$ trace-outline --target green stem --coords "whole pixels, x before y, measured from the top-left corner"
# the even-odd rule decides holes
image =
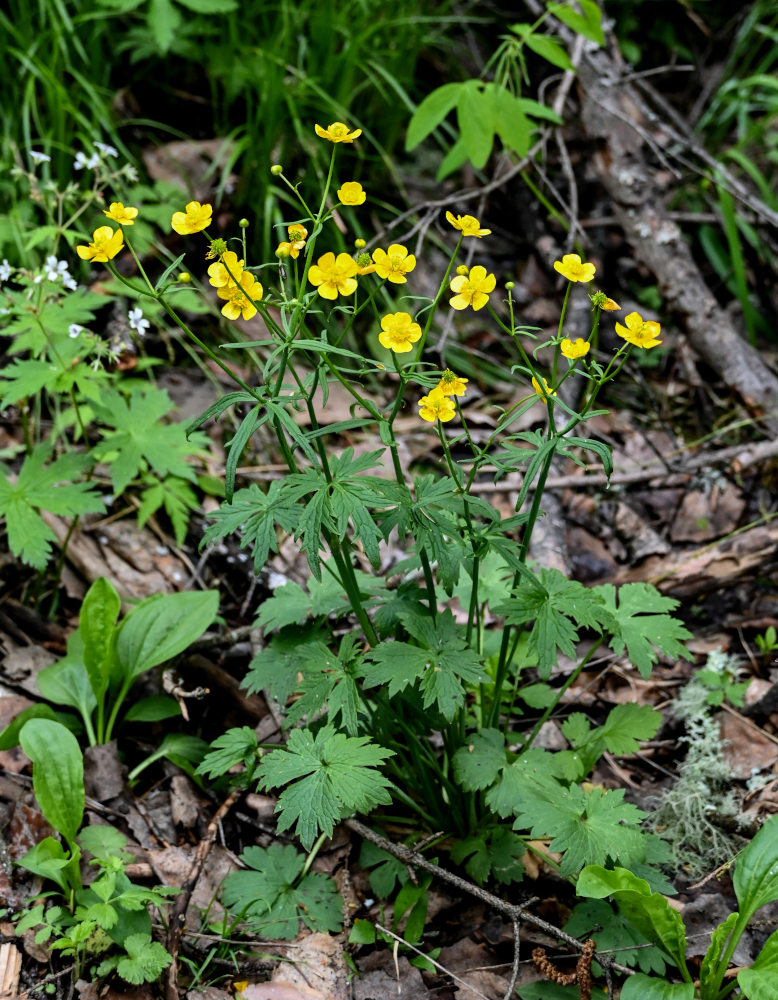
[[[523,743],[519,752],[521,754],[531,746],[542,727],[557,707],[565,693],[588,664],[596,651],[603,642],[602,636],[590,649],[579,664],[568,677],[556,693],[554,701],[547,707],[529,735]]]

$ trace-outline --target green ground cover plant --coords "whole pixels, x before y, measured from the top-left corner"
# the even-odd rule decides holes
[[[166,886],[147,888],[132,884],[124,869],[135,857],[124,850],[126,837],[110,826],[88,826],[82,829],[85,801],[82,754],[76,739],[62,723],[46,718],[31,718],[22,725],[20,743],[33,763],[33,785],[37,801],[45,818],[66,844],[48,835],[22,856],[18,865],[57,886],[57,892],[48,891],[32,899],[15,926],[18,935],[37,928],[36,943],[44,943],[74,960],[75,978],[81,977],[89,961],[100,960],[93,973],[102,977],[115,968],[124,979],[134,984],[155,981],[172,960],[162,945],[152,940],[152,925],[148,907],[164,908],[166,900],[179,890]],[[97,874],[86,886],[81,879],[82,848],[90,853]]]

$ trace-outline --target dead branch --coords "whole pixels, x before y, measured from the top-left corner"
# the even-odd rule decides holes
[[[433,863],[413,849],[390,841],[355,819],[348,819],[343,824],[364,839],[368,840],[407,864],[418,867],[455,886],[461,891],[473,896],[499,912],[506,914],[515,924],[524,921],[567,943],[580,954],[584,949],[583,943],[555,926],[529,912],[527,908],[537,902],[536,898],[531,898],[518,905],[511,904],[453,873]],[[610,956],[598,953],[593,956],[607,972],[614,970],[626,975],[634,975],[634,970],[614,963]],[[608,974],[609,992],[609,1000],[614,996]]]
[[[236,788],[222,804],[209,822],[207,829],[197,848],[194,860],[181,892],[177,897],[171,911],[166,947],[173,960],[169,967],[165,985],[165,1000],[178,1000],[178,968],[177,957],[185,926],[186,912],[192,893],[203,869],[204,864],[217,835],[220,823],[244,791]]]

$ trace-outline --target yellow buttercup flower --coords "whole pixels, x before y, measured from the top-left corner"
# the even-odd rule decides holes
[[[280,242],[276,251],[276,256],[280,257],[297,259],[301,251],[305,246],[305,239],[292,242]]]
[[[243,273],[244,260],[238,260],[237,255],[234,251],[227,251],[222,254],[221,261],[208,266],[209,283],[216,288],[224,287],[239,281]]]
[[[308,235],[307,229],[301,224],[292,224],[287,227],[288,237],[289,241],[293,243],[303,241],[305,241]]]
[[[339,253],[336,258],[334,252],[328,252],[318,259],[318,263],[310,267],[308,274],[309,281],[316,287],[319,295],[326,299],[333,300],[340,294],[345,296],[353,294],[357,287],[356,275],[358,271],[358,265],[351,256],[346,253]]]
[[[430,422],[437,420],[444,422],[451,420],[456,414],[456,407],[451,398],[443,393],[439,388],[435,386],[427,396],[422,397],[419,402],[419,415],[424,420]]]
[[[616,301],[611,298],[606,296],[605,301],[602,306],[602,309],[606,311],[619,311],[622,307]]]
[[[226,301],[221,311],[224,316],[231,320],[235,320],[241,317],[245,320],[251,319],[258,312],[254,303],[260,301],[263,296],[263,287],[250,272],[242,272],[239,284],[231,284],[217,288],[217,295]]]
[[[138,208],[127,206],[126,208],[121,202],[111,203],[109,210],[104,210],[103,214],[121,226],[129,226],[134,224],[134,220],[138,214]]]
[[[174,231],[181,235],[187,235],[199,232],[207,228],[212,223],[212,206],[208,204],[202,204],[196,201],[187,203],[185,212],[176,212],[172,214],[171,226]]]
[[[381,278],[394,283],[403,283],[407,281],[406,274],[413,270],[416,265],[415,255],[410,254],[405,246],[399,244],[389,245],[388,251],[379,248],[374,251],[372,256],[376,272]]]
[[[470,305],[476,311],[487,304],[489,295],[494,289],[496,285],[496,279],[494,274],[487,274],[486,269],[479,264],[471,268],[468,275],[457,275],[450,284],[450,290],[455,293],[449,304],[456,310],[463,310]]]
[[[592,280],[596,270],[594,265],[590,263],[582,263],[580,256],[577,254],[568,254],[563,256],[562,261],[558,261],[554,262],[554,269],[561,274],[571,282],[588,282]]]
[[[461,396],[466,394],[466,384],[470,381],[466,378],[456,376],[450,369],[446,369],[436,387],[442,391],[446,396]]]
[[[359,182],[346,182],[338,189],[337,194],[339,201],[345,206],[357,206],[363,204],[366,199],[366,193]]]
[[[556,396],[557,392],[552,390],[545,378],[541,377],[542,387],[539,381],[533,376],[531,380],[532,386],[535,391],[545,405],[547,405],[549,396]]]
[[[464,236],[482,237],[491,234],[492,230],[481,227],[479,220],[474,217],[469,215],[461,216],[454,216],[450,211],[446,211],[446,220],[457,230],[462,232]]]
[[[342,122],[334,122],[325,129],[315,123],[315,131],[318,136],[329,140],[334,143],[351,143],[362,134],[362,129],[357,129],[349,133],[349,127]]]
[[[574,341],[568,338],[564,338],[561,342],[560,348],[563,356],[569,359],[574,360],[578,359],[586,355],[589,351],[591,346],[589,342],[579,338]]]
[[[625,317],[625,326],[616,322],[615,326],[617,334],[632,344],[643,349],[653,348],[663,342],[657,339],[661,329],[660,324],[654,321],[644,321],[637,312],[632,312]]]
[[[124,248],[123,235],[121,228],[114,231],[110,226],[103,226],[93,231],[93,241],[87,245],[76,245],[76,251],[81,259],[96,262],[106,262],[116,256]]]
[[[381,320],[382,331],[379,335],[379,341],[383,347],[390,349],[396,353],[405,353],[411,351],[413,343],[419,341],[422,335],[420,325],[412,321],[411,315],[406,312],[396,312],[398,313],[385,315]]]

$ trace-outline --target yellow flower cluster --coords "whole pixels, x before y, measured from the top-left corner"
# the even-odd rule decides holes
[[[281,257],[290,257],[294,259],[298,258],[301,250],[305,247],[305,243],[308,233],[307,229],[302,224],[293,224],[287,227],[288,241],[280,242],[276,252],[276,256]]]
[[[244,270],[244,260],[239,260],[235,252],[227,250],[220,255],[220,260],[208,267],[209,283],[217,289],[217,295],[226,301],[220,312],[227,318],[235,320],[241,317],[245,320],[251,319],[258,312],[255,303],[263,298],[263,287],[250,272]]]
[[[96,263],[111,260],[124,249],[124,236],[121,228],[115,230],[109,226],[102,226],[93,231],[92,243],[76,245],[76,252],[81,259],[91,261]],[[102,213],[121,227],[133,225],[139,209],[130,206],[126,207],[120,202],[114,202]]]
[[[468,379],[458,376],[449,369],[446,369],[437,385],[425,396],[419,400],[419,416],[424,420],[430,422],[437,420],[446,422],[454,418],[456,414],[456,405],[452,397],[465,395]]]

